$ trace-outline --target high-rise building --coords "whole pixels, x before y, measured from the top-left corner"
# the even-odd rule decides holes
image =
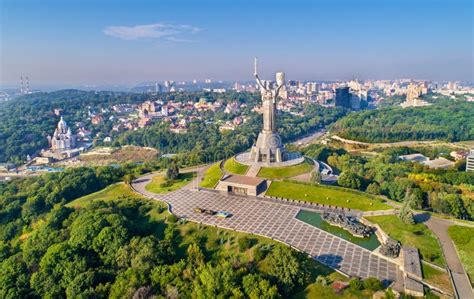
[[[466,171],[474,171],[474,148],[472,149],[471,149],[469,154],[466,159]]]
[[[342,87],[337,87],[335,90],[335,106],[338,106],[347,108],[351,108],[351,95],[349,91],[349,87],[345,86],[340,86]]]

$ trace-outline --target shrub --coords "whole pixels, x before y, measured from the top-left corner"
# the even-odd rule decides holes
[[[238,239],[238,246],[240,251],[242,252],[247,250],[251,246],[251,242],[249,238],[246,237],[242,237]]]
[[[323,286],[327,286],[328,285],[328,281],[327,278],[321,275],[318,275],[316,279],[316,283],[319,285]]]
[[[160,187],[164,188],[167,187],[171,187],[173,185],[173,181],[168,179],[166,180],[164,180],[166,181],[162,183],[161,182]]]
[[[173,214],[169,214],[171,215],[168,215],[167,220],[169,223],[175,223],[179,220],[177,216]]]
[[[254,261],[259,262],[265,258],[266,256],[266,251],[260,246],[256,246],[253,252]]]
[[[363,282],[358,278],[352,278],[349,283],[349,287],[351,290],[358,291],[363,289],[364,287]]]
[[[374,291],[378,291],[382,289],[383,287],[382,283],[376,278],[372,277],[368,277],[370,278],[365,279],[363,283],[364,288],[367,289]]]

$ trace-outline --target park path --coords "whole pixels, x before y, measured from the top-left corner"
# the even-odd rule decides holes
[[[132,185],[137,192],[151,198],[167,202],[172,213],[188,220],[213,226],[260,235],[285,243],[300,251],[305,252],[320,262],[347,275],[365,278],[372,276],[387,282],[395,282],[403,284],[398,265],[390,260],[375,254],[370,251],[303,222],[295,218],[301,207],[289,205],[273,201],[262,200],[257,198],[226,195],[215,192],[183,189],[163,195],[154,194],[145,190],[145,186],[149,183],[153,174],[136,179]],[[215,210],[223,210],[232,213],[232,217],[225,219],[219,219],[213,216],[198,214],[193,211],[197,207]]]
[[[253,177],[257,177],[258,174],[261,168],[260,166],[256,165],[251,165],[249,169],[247,171],[246,176]]]
[[[442,219],[435,217],[429,217],[429,215],[422,220],[432,231],[433,231],[440,241],[447,265],[451,272],[455,290],[459,299],[469,299],[474,298],[474,294],[469,280],[459,258],[453,242],[449,236],[448,231],[449,226],[454,225],[451,221]]]

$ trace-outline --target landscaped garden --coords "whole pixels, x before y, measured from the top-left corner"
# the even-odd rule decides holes
[[[418,248],[421,258],[425,260],[433,263],[439,266],[444,267],[445,262],[443,257],[441,248],[438,241],[432,232],[427,228],[425,224],[419,223],[412,225],[402,222],[397,215],[388,215],[384,216],[378,216],[364,217],[371,222],[378,224],[384,232],[388,234],[392,238],[400,241],[403,246],[408,246]]]
[[[195,173],[180,173],[176,179],[170,180],[167,179],[165,174],[160,174],[153,177],[150,183],[145,186],[146,190],[157,194],[169,192],[174,191],[183,187],[189,183],[195,176]]]
[[[314,167],[313,161],[308,159],[304,159],[306,160],[302,163],[296,165],[284,167],[262,167],[258,174],[259,177],[271,179],[277,179],[290,178],[302,174],[310,172]]]
[[[473,256],[474,250],[474,228],[455,225],[449,227],[448,232],[455,245],[457,251],[465,270],[470,278],[471,283],[474,283],[474,260]]]
[[[267,196],[279,197],[317,203],[321,204],[341,207],[355,209],[363,211],[386,210],[393,208],[374,197],[374,198],[361,192],[357,192],[346,190],[342,188],[308,184],[284,181],[273,181],[266,193]]]
[[[249,167],[249,166],[242,164],[236,161],[234,157],[227,159],[224,164],[224,168],[227,172],[240,175],[244,175],[247,171]]]
[[[199,186],[205,188],[214,188],[217,184],[220,179],[223,175],[224,174],[220,168],[220,162],[212,165],[208,168],[201,182],[199,182]]]

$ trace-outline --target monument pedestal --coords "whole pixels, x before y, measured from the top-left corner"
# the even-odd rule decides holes
[[[279,134],[271,131],[265,131],[265,130],[259,133],[256,144],[251,148],[250,155],[249,159],[254,162],[275,163],[280,163],[284,161],[283,154],[285,150],[282,144]]]

